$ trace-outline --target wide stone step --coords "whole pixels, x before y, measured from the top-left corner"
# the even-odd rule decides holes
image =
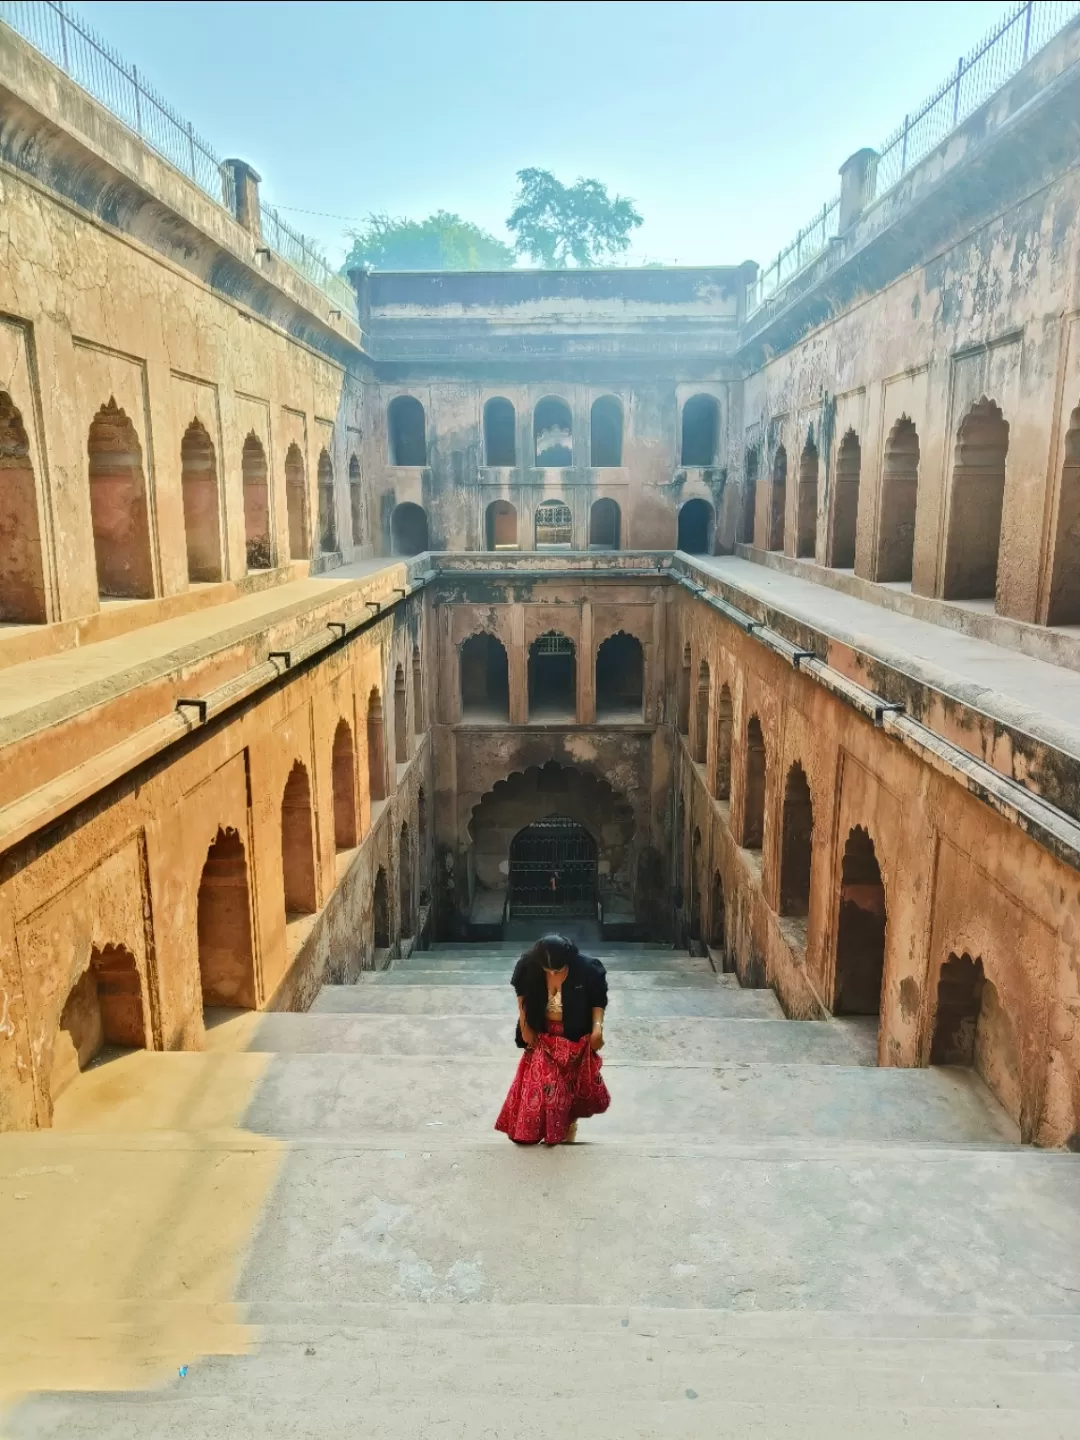
[[[493,1016],[430,1016],[243,1013],[207,1033],[211,1048],[284,1053],[347,1053],[386,1056],[468,1056],[506,1059],[514,1021],[512,1005]],[[860,1065],[876,1065],[876,1026],[851,1020],[797,1023],[785,1020],[650,1017],[632,1018],[616,1013],[608,1020],[605,1062],[621,1060],[731,1063],[778,1062]]]
[[[413,970],[404,966],[380,972],[362,972],[357,984],[386,986],[441,985],[456,986],[489,985],[499,978],[509,987],[511,970],[502,971],[484,966],[455,969],[428,968]],[[653,989],[686,988],[720,989],[739,988],[735,976],[718,976],[706,965],[700,969],[638,970],[609,973],[610,988],[629,989]]]
[[[423,951],[404,960],[394,961],[389,970],[377,973],[385,975],[399,975],[403,973],[438,973],[458,976],[478,973],[493,974],[509,979],[519,957],[459,956],[439,956]],[[608,956],[602,961],[609,975],[643,973],[701,975],[716,978],[716,973],[707,959],[662,952],[654,955]],[[730,976],[727,983],[738,983],[734,976]]]
[[[748,1404],[703,1400],[695,1389],[674,1401],[625,1402],[618,1397],[583,1395],[520,1407],[512,1394],[481,1392],[467,1398],[385,1399],[340,1376],[337,1388],[294,1403],[277,1395],[254,1409],[252,1403],[226,1394],[201,1400],[184,1398],[182,1381],[166,1396],[137,1396],[133,1404],[124,1397],[93,1395],[36,1399],[9,1422],[10,1440],[190,1440],[351,1440],[358,1434],[369,1440],[493,1440],[512,1433],[516,1440],[552,1440],[553,1436],[586,1432],[594,1440],[719,1440],[834,1440],[848,1436],[864,1440],[1055,1440],[1076,1440],[1076,1409],[1058,1411],[988,1408],[965,1410],[908,1403],[884,1413],[862,1404],[819,1406],[773,1404],[762,1398]],[[917,1393],[917,1377],[912,1377],[909,1392]],[[363,1416],[363,1430],[357,1430],[357,1413]],[[422,1356],[413,1363],[422,1370]]]
[[[517,1004],[508,980],[501,984],[383,984],[378,977],[353,985],[323,986],[308,1014],[394,1013],[403,1014],[515,1016]],[[612,988],[609,1013],[612,1023],[616,1015],[638,1018],[707,1016],[719,1018],[783,1018],[783,1012],[772,990],[744,989],[720,982],[660,988],[620,985]]]

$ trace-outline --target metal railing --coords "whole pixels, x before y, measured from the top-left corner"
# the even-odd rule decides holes
[[[1080,0],[1022,0],[966,55],[961,57],[956,67],[919,108],[905,117],[903,122],[880,147],[870,201],[879,199],[1014,75],[1044,46],[1080,13]],[[749,295],[748,316],[756,311],[820,255],[838,233],[839,197],[834,197],[758,277]]]
[[[61,0],[0,0],[0,18],[112,113],[159,155],[194,182],[209,198],[235,216],[236,202],[231,171],[188,121],[178,114],[145,78]],[[346,313],[355,314],[355,292],[306,239],[289,228],[270,205],[261,204],[261,220],[264,242],[281,258],[324,291]]]

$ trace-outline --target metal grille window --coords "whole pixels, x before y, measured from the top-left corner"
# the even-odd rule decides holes
[[[572,641],[567,637],[559,633],[549,632],[538,637],[534,645],[535,653],[545,655],[574,655],[574,649]]]
[[[512,917],[587,916],[595,914],[597,891],[597,849],[594,840],[581,826],[566,817],[550,816],[534,822],[519,833],[512,842],[510,856],[510,908]]]
[[[560,502],[551,501],[542,503],[536,511],[536,546],[560,546],[568,548],[572,545],[572,513],[568,506]]]

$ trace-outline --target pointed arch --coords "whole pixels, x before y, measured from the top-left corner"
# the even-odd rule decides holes
[[[742,841],[743,848],[762,850],[764,837],[766,785],[767,778],[765,745],[761,723],[757,714],[752,714],[747,722],[745,753]]]
[[[289,445],[285,459],[286,501],[289,535],[290,558],[294,560],[310,559],[310,545],[306,469],[302,453],[298,445],[294,442]]]
[[[507,500],[495,500],[488,504],[485,515],[485,537],[486,547],[488,551],[518,549],[518,521],[516,507]]]
[[[375,950],[387,950],[391,945],[388,884],[385,869],[380,866],[377,871],[373,891],[372,913],[373,935],[373,945]]]
[[[54,1101],[106,1045],[147,1049],[146,1002],[142,979],[133,953],[120,943],[93,947],[88,966],[69,992],[59,1018],[57,1036],[53,1049],[53,1067],[49,1080],[51,1097]]]
[[[643,714],[644,694],[644,656],[640,639],[620,630],[603,640],[596,651],[595,680],[596,719],[641,719]]]
[[[781,838],[780,895],[779,914],[804,918],[809,914],[813,829],[813,804],[807,777],[800,762],[795,761],[789,769],[785,786]]]
[[[530,719],[538,718],[573,721],[576,717],[576,647],[568,637],[558,632],[551,631],[537,637],[530,646],[528,657],[528,694]]]
[[[399,834],[398,863],[399,891],[399,933],[404,940],[410,938],[414,935],[413,888],[412,878],[413,860],[410,830],[407,822],[402,822]]]
[[[716,465],[719,441],[720,414],[718,401],[712,395],[698,394],[687,400],[683,407],[681,421],[681,441],[680,458],[683,467],[711,467]]]
[[[341,718],[336,728],[332,748],[332,787],[333,791],[335,848],[338,852],[354,848],[359,843],[359,826],[357,812],[355,754],[352,729],[346,719]]]
[[[143,470],[141,447],[135,429],[125,412],[111,399],[97,413],[89,429],[88,444],[90,498],[99,594],[102,598],[151,598],[154,592],[148,495]]]
[[[1021,1054],[1013,1024],[996,987],[986,975],[982,958],[953,952],[942,966],[939,975],[930,1056],[930,1065],[956,1065],[975,1068],[1017,1125],[1021,1123],[1023,1103]]]
[[[381,694],[377,686],[372,688],[369,694],[366,723],[369,800],[373,803],[385,801],[387,797],[383,706]]]
[[[942,591],[944,599],[995,598],[1010,428],[996,402],[984,396],[969,409],[958,429],[954,458]]]
[[[537,468],[567,468],[573,466],[573,425],[570,407],[561,397],[549,396],[539,401],[534,412],[534,463]]]
[[[0,389],[0,620],[27,624],[47,622],[48,614],[44,549],[42,545],[36,481],[31,460],[29,439],[21,414],[6,391]]]
[[[771,551],[783,551],[785,539],[787,467],[787,456],[785,446],[779,444],[774,455],[769,498],[769,509],[767,517],[766,548]]]
[[[207,854],[199,884],[197,905],[198,958],[203,1005],[253,1009],[258,1003],[254,961],[249,880],[245,848],[237,831],[231,828],[219,828]]]
[[[418,735],[425,733],[427,727],[426,722],[425,691],[423,680],[423,669],[420,650],[418,645],[414,644],[412,648],[412,684],[413,734]]]
[[[509,720],[509,682],[508,659],[505,648],[497,637],[487,632],[480,632],[467,638],[459,648],[459,668],[461,711],[463,718],[497,721]]]
[[[485,404],[483,413],[484,459],[485,466],[495,468],[512,468],[516,466],[516,411],[511,401],[503,397],[492,397]]]
[[[320,548],[322,553],[335,553],[338,548],[335,487],[333,465],[328,451],[324,448],[320,452],[317,468]]]
[[[919,436],[915,425],[907,415],[901,415],[890,431],[884,452],[877,534],[875,580],[884,583],[908,582],[912,581],[920,456]]]
[[[693,744],[693,752],[695,763],[703,765],[707,764],[708,754],[709,718],[711,691],[710,667],[706,659],[702,659],[699,664]]]
[[[394,693],[394,714],[395,760],[397,765],[407,764],[409,757],[408,722],[407,710],[408,706],[406,681],[404,667],[399,663],[395,670]]]
[[[423,404],[415,396],[401,395],[394,398],[388,406],[387,421],[390,465],[408,467],[422,467],[427,465],[426,420]]]
[[[714,512],[711,504],[701,498],[692,498],[681,506],[678,513],[678,531],[677,548],[689,554],[711,554],[713,546],[714,526]]]
[[[833,1011],[837,1014],[880,1015],[887,934],[887,914],[885,890],[872,838],[863,826],[855,826],[849,832],[842,857],[836,945]]]
[[[245,439],[242,451],[242,479],[245,534],[246,563],[249,570],[271,568],[273,562],[270,523],[268,468],[265,449],[259,437],[252,430]]]
[[[410,557],[426,552],[429,547],[428,519],[425,510],[420,506],[411,502],[403,502],[394,508],[391,518],[392,553],[397,556]]]
[[[861,449],[858,436],[850,427],[845,434],[838,449],[831,516],[831,531],[829,554],[832,567],[840,569],[852,569],[855,564],[861,466]]]
[[[819,465],[819,455],[811,426],[800,459],[797,495],[796,538],[796,557],[811,559],[815,558]]]
[[[281,815],[281,838],[284,891],[284,905],[287,919],[303,914],[314,913],[317,908],[317,897],[311,789],[307,769],[298,759],[292,767],[283,793]]]
[[[1053,625],[1080,624],[1080,404],[1071,413],[1065,439],[1050,576],[1050,587],[1047,623]]]
[[[188,579],[190,583],[214,582],[222,580],[221,542],[219,508],[219,487],[215,449],[207,430],[197,417],[192,419],[181,441],[181,489],[184,516]]]
[[[354,452],[349,458],[349,487],[351,542],[354,547],[360,547],[364,542],[365,529],[364,522],[364,510],[361,467],[358,458]]]
[[[716,711],[716,742],[715,795],[718,800],[729,800],[731,784],[731,758],[733,731],[733,708],[730,687],[725,683],[721,688]]]
[[[618,504],[613,498],[603,497],[593,502],[590,509],[589,540],[589,549],[616,550],[620,549],[621,512]]]
[[[622,466],[623,435],[623,412],[621,402],[613,395],[604,395],[595,400],[590,410],[590,463],[593,468],[610,468]]]

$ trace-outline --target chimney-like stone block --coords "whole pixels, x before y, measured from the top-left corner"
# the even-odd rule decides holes
[[[262,177],[245,161],[233,158],[223,161],[223,168],[230,177],[234,214],[239,223],[260,242],[262,238],[259,197],[259,185]]]
[[[838,230],[841,235],[845,233],[863,212],[873,197],[874,185],[879,154],[871,148],[863,148],[853,153],[840,167],[841,188]]]

